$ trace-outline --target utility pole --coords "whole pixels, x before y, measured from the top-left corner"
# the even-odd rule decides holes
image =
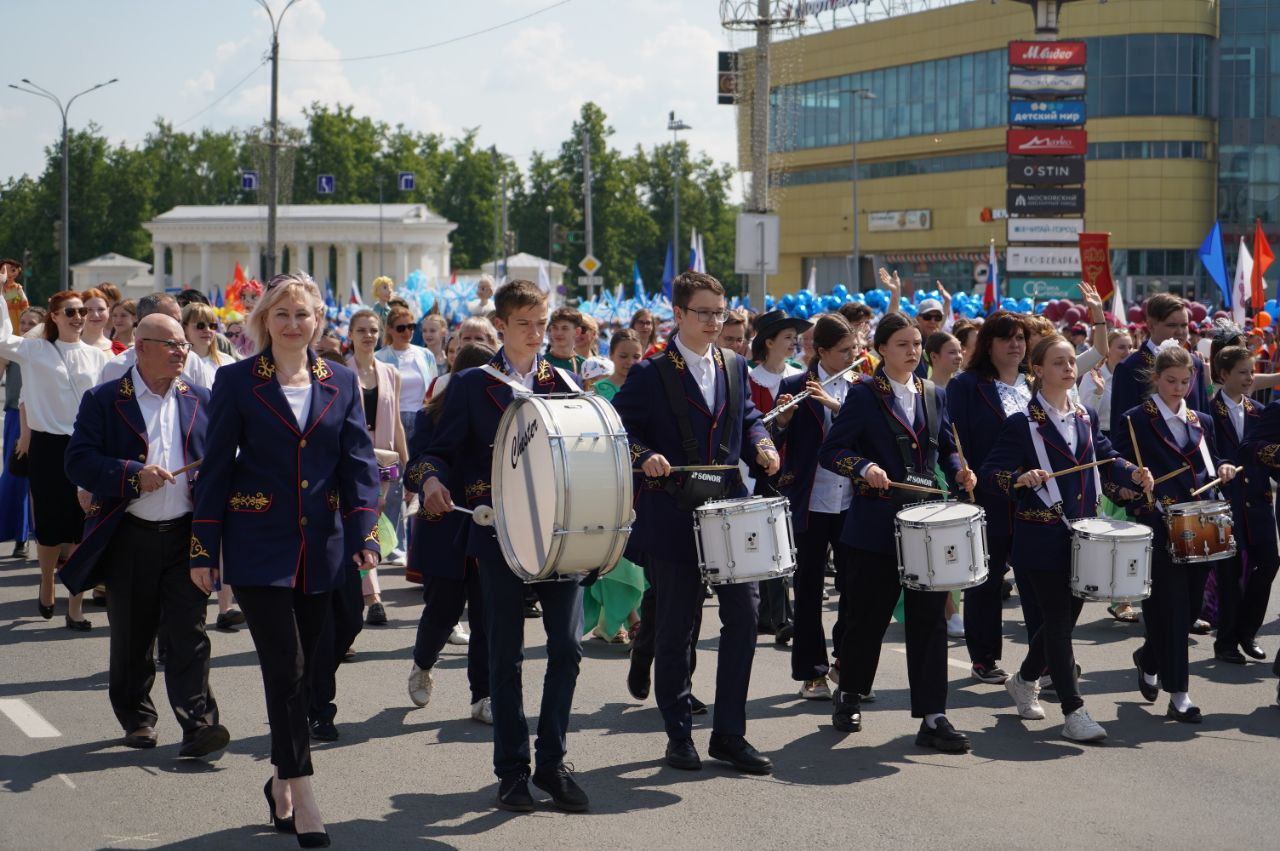
[[[495,267],[495,277],[498,277],[497,273],[498,267],[497,261],[499,257],[503,255],[503,249],[502,247],[505,242],[505,235],[503,231],[503,221],[501,216],[495,216],[494,269]],[[500,168],[501,162],[495,145],[491,147],[491,163],[494,170],[496,171]],[[495,196],[499,188],[497,183],[495,183]]]
[[[275,276],[277,268],[277,212],[279,191],[278,174],[279,125],[278,116],[279,47],[279,28],[284,15],[299,0],[288,0],[277,18],[265,0],[256,0],[267,13],[272,29],[272,36],[270,56],[271,64],[270,136],[268,155],[268,211],[267,234],[267,279]]]
[[[756,31],[756,48],[754,60],[754,85],[752,102],[750,147],[752,164],[751,202],[752,212],[765,213],[769,212],[768,193],[768,151],[770,58],[771,22],[771,0],[758,0]],[[761,273],[749,277],[748,290],[750,303],[756,310],[762,310],[766,292],[766,276]]]
[[[590,137],[589,127],[583,126],[582,134],[584,197],[584,232],[586,256],[594,256],[592,205],[592,183]],[[588,298],[594,297],[594,287],[588,287]]]
[[[673,200],[673,265],[678,266],[680,232],[679,227],[679,207],[681,175],[681,158],[678,143],[678,131],[693,129],[682,120],[676,119],[674,109],[669,114],[668,128],[673,134],[673,185],[674,189]]]
[[[502,274],[504,280],[508,274],[508,261],[510,250],[507,195],[507,174],[504,167],[501,176],[501,190],[502,194],[501,213],[501,222],[503,255]]]
[[[554,212],[554,207],[551,205],[546,205],[545,210],[548,216],[548,246],[547,257],[548,263],[553,262],[554,240],[555,233]]]

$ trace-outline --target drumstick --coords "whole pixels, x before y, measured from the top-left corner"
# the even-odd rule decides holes
[[[962,469],[969,469],[965,458],[956,426],[954,422],[951,422],[951,429],[954,441],[955,442]],[[974,496],[972,492],[966,491],[968,498],[970,502],[974,501]]]
[[[1197,496],[1221,484],[1223,480],[1222,477],[1218,477],[1209,482],[1205,485],[1192,491],[1190,495],[1193,497]],[[1244,468],[1242,467],[1233,467],[1237,474]]]
[[[482,526],[492,526],[495,519],[495,513],[491,506],[480,506],[474,510],[455,505],[454,504],[453,509],[471,515],[476,524]]]
[[[175,477],[196,468],[201,464],[203,459],[198,459],[178,469],[171,472],[171,475]]]
[[[1104,459],[1098,461],[1080,465],[1058,471],[1052,472],[1048,474],[1048,478],[1054,478],[1059,476],[1100,466],[1110,462],[1114,459]],[[1015,488],[1020,488],[1025,486],[1022,482],[1015,483]]]
[[[948,495],[947,491],[934,488],[905,483],[895,482],[890,481],[889,486],[891,487],[928,493],[939,494],[944,496]]]
[[[1173,478],[1190,469],[1189,465],[1185,464],[1177,469],[1158,478],[1154,479],[1153,485],[1157,485]]]
[[[1139,467],[1145,466],[1142,460],[1131,417],[1126,416],[1125,418],[1128,428],[1136,460]],[[1146,495],[1149,506],[1154,505],[1153,491],[1148,491]]]
[[[700,472],[723,471],[734,470],[739,469],[734,465],[728,465],[711,464],[707,465],[694,465],[670,466],[670,472]],[[644,472],[643,468],[633,468],[633,472]]]

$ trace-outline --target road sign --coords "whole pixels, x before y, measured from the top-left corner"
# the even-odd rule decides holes
[[[317,194],[334,194],[336,183],[334,175],[330,174],[319,174],[316,180],[316,190]]]
[[[592,255],[590,253],[582,259],[578,265],[581,270],[588,276],[594,276],[596,271],[600,269],[602,265],[600,261]]]
[[[416,180],[414,172],[402,172],[398,173],[398,184],[399,190],[403,192],[408,191],[414,191],[416,186]]]
[[[253,170],[246,170],[241,173],[241,189],[244,191],[255,191],[259,189],[258,176],[258,172]]]
[[[736,218],[735,261],[735,274],[755,274],[776,275],[778,271],[780,224],[779,217],[774,214],[739,213]]]
[[[580,276],[577,278],[578,286],[590,288],[604,285],[603,284],[603,276],[588,275],[586,276]]]

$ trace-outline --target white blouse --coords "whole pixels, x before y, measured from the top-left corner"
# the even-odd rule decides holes
[[[22,400],[25,406],[28,424],[33,431],[62,435],[71,435],[82,395],[98,383],[102,369],[110,357],[109,353],[82,342],[73,344],[15,336],[7,310],[0,309],[0,357],[20,364],[23,376]]]

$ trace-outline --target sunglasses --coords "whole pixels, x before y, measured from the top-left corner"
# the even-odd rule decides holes
[[[403,333],[411,330],[415,327],[413,323],[409,323],[407,324],[400,324],[392,326],[393,330],[400,333]]]
[[[72,308],[68,307],[63,309],[63,315],[67,318],[84,317],[88,314],[88,309],[83,307],[77,308]]]
[[[919,315],[920,319],[935,321],[941,321],[943,317],[941,313],[932,312]]]
[[[194,323],[194,328],[199,331],[212,330],[216,330],[216,326],[213,323],[199,322]]]

